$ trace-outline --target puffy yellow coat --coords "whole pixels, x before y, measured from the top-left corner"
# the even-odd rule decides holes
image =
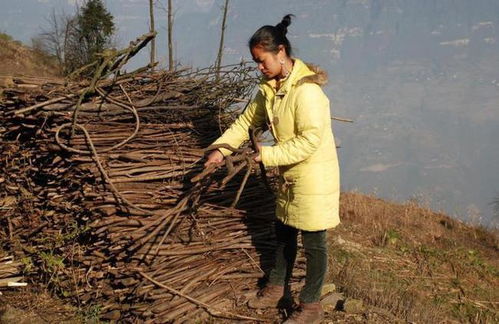
[[[307,65],[299,59],[294,59],[294,68],[277,92],[275,88],[275,80],[264,80],[260,83],[258,92],[247,108],[214,144],[225,143],[238,148],[248,137],[248,130],[250,126],[258,127],[267,124],[275,140],[275,146],[263,146],[261,152],[262,161],[266,167],[278,166],[280,175],[280,184],[277,196],[276,217],[285,224],[302,230],[316,231],[334,227],[339,223],[339,169],[336,148],[331,128],[331,121],[329,101],[319,86],[328,81],[326,75],[316,67]],[[223,155],[229,155],[230,151],[222,149]]]

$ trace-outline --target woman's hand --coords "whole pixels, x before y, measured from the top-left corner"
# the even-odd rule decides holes
[[[222,153],[217,149],[215,149],[208,155],[207,160],[204,165],[206,167],[207,167],[212,164],[218,164],[224,161],[224,157]]]
[[[257,151],[253,157],[253,160],[258,163],[262,162],[261,157],[261,152],[262,144],[258,142],[256,144],[257,147]]]

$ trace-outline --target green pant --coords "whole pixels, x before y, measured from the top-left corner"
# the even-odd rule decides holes
[[[306,272],[305,285],[300,294],[299,299],[301,303],[311,303],[320,301],[321,292],[327,270],[327,243],[325,230],[312,232],[301,230],[302,240],[306,258]],[[277,244],[275,259],[275,266],[271,271],[269,277],[269,284],[274,285],[286,285],[291,276],[297,252],[297,241],[298,229],[285,225],[281,221],[276,221],[275,228]]]

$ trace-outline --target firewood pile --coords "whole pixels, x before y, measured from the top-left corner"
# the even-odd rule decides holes
[[[0,99],[0,139],[1,143],[0,162],[0,243],[23,263],[32,280],[43,281],[63,297],[71,298],[78,306],[99,305],[102,319],[127,321],[142,320],[149,322],[183,322],[206,316],[255,320],[236,311],[257,288],[257,279],[263,276],[272,259],[273,237],[271,226],[274,208],[273,198],[251,158],[251,148],[239,149],[222,165],[205,169],[203,165],[207,146],[217,137],[231,119],[234,111],[241,108],[250,96],[255,82],[251,69],[244,64],[225,67],[218,73],[211,69],[149,72],[149,66],[129,73],[123,71],[124,64],[154,36],[146,34],[124,50],[102,56],[92,80],[62,82],[20,82],[25,86],[3,89]]]

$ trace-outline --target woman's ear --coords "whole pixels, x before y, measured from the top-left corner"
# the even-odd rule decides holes
[[[286,55],[286,50],[284,45],[280,44],[282,45],[278,45],[278,54],[281,58],[285,58],[287,54]]]

